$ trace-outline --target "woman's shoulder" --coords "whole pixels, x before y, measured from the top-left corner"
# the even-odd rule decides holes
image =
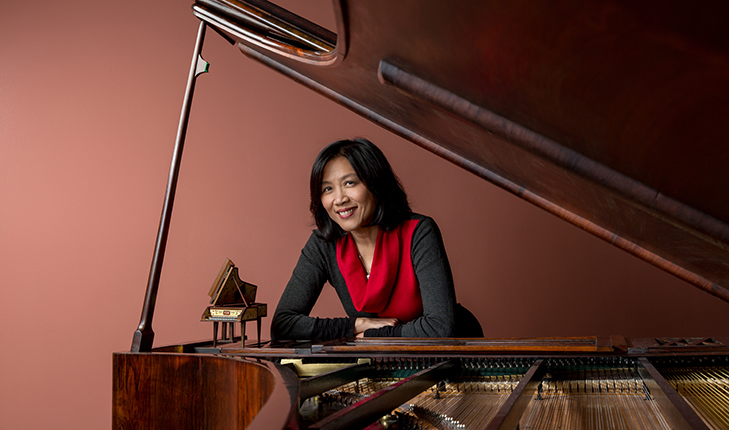
[[[327,249],[335,245],[335,241],[327,241],[320,233],[318,229],[313,229],[306,243],[305,248]]]
[[[430,236],[440,237],[441,233],[439,228],[436,222],[432,217],[425,215],[417,213],[411,213],[408,218],[408,220],[418,222],[413,231],[413,235],[414,239]]]
[[[336,259],[336,244],[327,241],[319,235],[316,229],[311,232],[309,237],[301,251],[301,257],[315,264],[329,264],[332,258]]]
[[[417,221],[418,225],[417,229],[423,227],[428,227],[432,228],[433,227],[437,228],[437,223],[432,217],[425,215],[413,212],[411,212],[408,217],[407,220]]]

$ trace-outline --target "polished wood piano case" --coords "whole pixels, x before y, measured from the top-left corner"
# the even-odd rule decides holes
[[[248,56],[526,200],[725,301],[729,301],[729,168],[728,129],[724,124],[729,113],[729,6],[721,2],[539,1],[336,0],[336,34],[263,0],[196,0],[192,9],[200,22],[142,316],[129,353],[114,353],[113,428],[556,428],[728,428],[727,341],[723,338],[660,339],[586,338],[506,339],[408,339],[342,340],[325,344],[295,343],[254,347],[241,342],[217,348],[208,342],[153,348],[152,319],[195,78],[208,68],[200,56],[207,28],[212,28]]]

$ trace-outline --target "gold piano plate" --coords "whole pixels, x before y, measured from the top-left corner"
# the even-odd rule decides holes
[[[267,315],[267,305],[260,303],[252,303],[248,306],[241,307],[239,306],[211,306],[206,309],[201,319],[203,321],[232,321],[237,322],[254,320]]]
[[[213,308],[209,308],[210,314],[208,319],[221,319],[225,320],[236,319],[244,312],[244,309],[229,309]]]

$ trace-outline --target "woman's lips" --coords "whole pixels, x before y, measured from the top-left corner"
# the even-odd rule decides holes
[[[356,209],[357,208],[348,208],[348,209],[337,211],[337,214],[342,218],[348,218],[353,214]]]

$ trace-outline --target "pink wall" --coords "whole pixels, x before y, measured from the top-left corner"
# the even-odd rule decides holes
[[[109,427],[111,417],[111,353],[128,349],[138,323],[197,23],[187,1],[127,2],[72,1],[6,2],[0,15],[0,211],[0,279],[3,289],[0,370],[0,428],[96,429]],[[211,64],[211,74],[199,78],[154,324],[157,345],[209,338],[211,327],[199,322],[210,283],[226,256],[237,263],[245,280],[260,285],[259,298],[273,309],[311,227],[306,197],[309,165],[322,145],[343,137],[365,136],[381,145],[411,195],[415,210],[434,216],[442,228],[455,274],[458,298],[478,315],[488,337],[589,335],[664,336],[729,335],[728,305],[539,210],[249,60],[210,31],[203,55]],[[338,315],[341,310],[329,290],[316,308],[319,315]],[[320,0],[309,16],[329,21],[328,1]]]

